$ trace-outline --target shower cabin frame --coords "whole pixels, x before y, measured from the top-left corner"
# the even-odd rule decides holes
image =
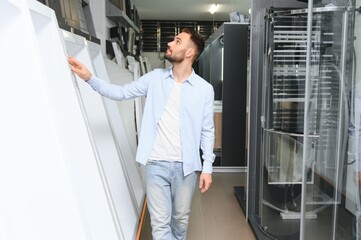
[[[342,166],[345,156],[345,134],[348,117],[341,113],[347,112],[347,100],[350,83],[347,66],[350,36],[350,24],[354,7],[329,6],[315,7],[312,0],[308,2],[308,6],[295,1],[284,2],[280,1],[275,5],[276,0],[268,4],[261,1],[254,1],[252,5],[251,54],[251,81],[250,124],[248,164],[249,169],[247,194],[248,198],[247,215],[255,233],[259,239],[283,239],[282,236],[275,236],[267,225],[267,217],[264,213],[264,208],[269,208],[273,211],[279,211],[283,222],[294,221],[295,224],[278,226],[295,229],[296,234],[292,236],[296,239],[307,239],[310,235],[304,231],[310,229],[311,219],[317,219],[318,212],[332,205],[332,231],[329,235],[333,239],[338,239],[336,229],[338,210],[343,200],[341,189],[344,183]],[[280,16],[303,16],[307,21],[306,48],[304,75],[305,79],[304,94],[304,107],[302,127],[302,131],[285,131],[281,129],[274,129],[272,123],[274,115],[272,89],[272,65],[272,49],[269,36],[272,19]],[[313,28],[313,16],[318,15],[336,13],[342,16],[342,30],[339,34],[341,43],[338,63],[339,84],[337,90],[337,116],[334,134],[335,160],[332,166],[332,179],[330,179],[315,170],[316,160],[321,151],[315,145],[320,137],[319,129],[314,129],[311,124],[315,118],[319,120],[321,114],[315,115],[311,110],[315,110],[313,101],[320,101],[311,91],[311,79],[315,78],[314,69],[314,55],[310,55],[314,45],[315,32]],[[270,169],[263,167],[270,158],[270,142],[274,145],[290,144],[290,142],[297,142],[298,156],[302,163],[298,168],[300,178],[296,180],[292,178],[280,178],[276,181],[272,182],[265,171]],[[298,187],[299,194],[299,202],[298,215],[288,209],[282,209],[264,200],[265,191],[267,192],[270,185],[286,186],[287,184]],[[315,197],[307,192],[314,191],[312,187],[316,176],[319,181],[334,189],[328,193],[331,197],[327,199],[329,205],[317,205],[318,207],[309,207],[311,197]],[[270,134],[277,135],[275,139],[268,138]],[[288,8],[281,11],[280,8]],[[286,139],[281,141],[276,139]]]

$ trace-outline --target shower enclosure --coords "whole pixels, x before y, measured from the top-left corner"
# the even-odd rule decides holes
[[[258,34],[254,44],[262,46],[257,59],[253,56],[251,63],[258,66],[256,70],[252,70],[253,76],[257,75],[257,83],[253,83],[251,101],[258,101],[251,106],[251,114],[250,143],[257,141],[258,147],[250,147],[249,170],[250,175],[248,216],[253,227],[259,238],[278,239],[355,239],[357,228],[356,217],[357,194],[348,194],[355,191],[356,187],[350,188],[350,177],[355,175],[355,162],[350,156],[350,124],[353,114],[354,70],[353,37],[355,7],[352,5],[314,4],[310,1],[304,8],[267,7],[257,12],[258,16],[252,18],[263,31]],[[251,121],[254,116],[258,121]]]

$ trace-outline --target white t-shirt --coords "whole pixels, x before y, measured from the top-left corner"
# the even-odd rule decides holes
[[[168,101],[166,105],[165,110],[158,123],[156,135],[156,139],[151,153],[149,159],[156,160],[182,161],[181,143],[180,136],[179,108],[180,102],[180,94],[182,83],[174,82],[172,89],[169,96]]]

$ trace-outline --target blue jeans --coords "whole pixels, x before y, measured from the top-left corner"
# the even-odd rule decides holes
[[[147,162],[145,169],[146,173],[146,183],[147,203],[151,221],[153,240],[175,240],[186,239],[186,235],[188,226],[189,215],[191,210],[191,204],[196,182],[197,174],[194,172],[184,177],[183,174],[183,164],[180,162],[156,161],[151,160]]]

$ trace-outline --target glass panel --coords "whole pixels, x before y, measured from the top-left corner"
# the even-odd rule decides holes
[[[265,164],[268,174],[268,184],[302,184],[302,171],[303,149],[303,137],[299,134],[285,134],[280,132],[270,131],[265,135],[268,139],[266,140],[267,144],[265,159]],[[312,182],[313,178],[311,170],[308,176],[308,182]],[[313,167],[309,166],[310,170]]]
[[[264,74],[265,81],[263,85],[265,99],[263,105],[264,126],[263,133],[263,150],[262,157],[263,166],[262,199],[261,222],[264,232],[276,239],[299,239],[300,219],[303,148],[303,126],[305,91],[306,61],[307,23],[307,19],[297,16],[285,15],[288,11],[281,11],[271,10],[266,17],[266,31],[268,35],[266,44],[267,64]],[[313,181],[312,170],[308,176],[308,183]]]
[[[263,179],[261,189],[262,202],[261,213],[261,228],[267,234],[277,239],[355,239],[356,227],[356,200],[358,195],[354,178],[356,162],[360,140],[354,140],[359,126],[356,122],[361,116],[352,117],[356,103],[352,78],[354,74],[352,68],[354,58],[352,52],[351,37],[353,26],[353,9],[332,5],[312,9],[311,49],[309,59],[307,48],[308,33],[307,29],[308,13],[307,9],[283,11],[273,9],[265,16],[267,40],[265,46],[267,58],[264,74],[263,128],[262,161]],[[354,123],[353,135],[348,134],[352,118]]]
[[[352,12],[344,6],[330,5],[322,8],[313,8],[311,52],[308,81],[308,90],[309,94],[306,98],[308,116],[304,133],[307,137],[304,142],[306,156],[304,158],[306,171],[313,171],[314,181],[305,185],[302,210],[304,214],[301,225],[302,239],[352,239],[352,231],[353,219],[352,214],[346,207],[345,181],[348,162],[346,152],[347,148],[349,117],[349,104],[351,88],[351,70],[352,62],[350,48],[351,20]]]
[[[361,12],[356,12],[353,27],[355,38],[351,47],[353,51],[353,78],[351,100],[351,110],[349,134],[349,142],[348,153],[347,168],[346,195],[346,206],[354,217],[353,228],[353,239],[361,239],[361,212],[360,203],[361,197],[359,189],[360,189],[361,177],[361,166],[360,162],[361,152],[361,61],[355,61],[361,58]],[[356,0],[356,6],[360,8],[361,0]]]

